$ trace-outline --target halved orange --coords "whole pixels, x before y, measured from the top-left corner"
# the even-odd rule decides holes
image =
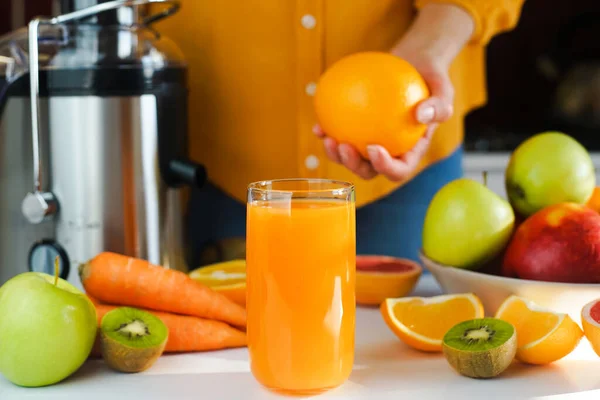
[[[597,299],[588,303],[582,308],[581,315],[583,330],[586,337],[590,343],[596,354],[600,356],[600,299]]]
[[[193,279],[202,283],[216,291],[221,293],[238,304],[245,306],[246,302],[246,264],[245,260],[233,260],[224,262],[212,264],[198,268],[190,272],[189,276]]]
[[[516,358],[524,363],[542,365],[554,362],[568,355],[576,348],[583,336],[582,330],[567,314],[554,312],[522,297],[512,295],[505,300],[499,308],[495,316],[514,325],[517,331],[517,351]]]
[[[416,349],[429,352],[442,352],[442,340],[447,331],[459,322],[484,317],[484,308],[479,298],[470,292],[462,294],[452,294],[429,297],[415,297],[393,298],[386,299],[380,306],[380,310],[386,323],[398,338],[408,345]]]
[[[420,265],[411,260],[386,256],[370,255],[356,255],[356,303],[364,305],[379,305],[387,298],[396,298],[405,296],[411,292],[417,283],[422,272]]]

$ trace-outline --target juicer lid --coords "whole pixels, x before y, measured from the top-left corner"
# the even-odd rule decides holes
[[[168,78],[162,71],[185,70],[186,65],[183,53],[173,41],[152,29],[151,24],[177,11],[179,3],[173,0],[122,0],[106,2],[95,0],[66,0],[74,7],[97,1],[95,6],[48,19],[34,20],[34,24],[0,37],[0,98],[8,86],[17,82],[24,87],[30,85],[26,75],[30,69],[40,76],[40,91],[48,90],[101,90],[111,85],[110,78],[114,75],[114,80],[124,82],[123,88],[125,92],[133,90],[132,85],[139,89]],[[133,9],[152,3],[163,3],[172,5],[151,16],[145,16],[141,23],[102,25],[92,23],[90,18],[129,8]],[[30,35],[37,31],[37,41]]]

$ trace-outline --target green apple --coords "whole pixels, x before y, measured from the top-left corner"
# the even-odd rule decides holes
[[[435,194],[428,207],[423,227],[423,251],[424,255],[436,262],[449,266],[470,269],[477,269],[495,257],[504,249],[511,237],[515,221],[515,214],[508,201],[499,196],[483,184],[471,179],[463,178],[448,183]]]
[[[572,202],[580,204],[585,204],[591,196],[596,185],[595,169],[591,158],[588,152],[578,141],[563,133],[550,131],[538,134],[526,140],[517,147],[511,156],[505,174],[505,185],[509,201],[517,212],[525,217],[529,216],[547,206],[565,202]]]
[[[84,293],[63,279],[58,279],[55,285],[55,278],[47,274],[35,272],[27,272],[16,276],[5,283],[0,289],[0,372],[7,379],[18,386],[37,387],[50,385],[60,382],[78,370],[90,354],[97,332],[97,317],[94,305]]]

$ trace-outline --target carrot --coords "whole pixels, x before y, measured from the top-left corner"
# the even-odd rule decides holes
[[[225,322],[245,329],[247,318],[245,309],[222,294],[217,292],[205,285],[190,278],[186,273],[154,265],[145,260],[109,252],[103,252],[79,267],[79,275],[86,292],[91,296],[102,303],[144,308],[153,310],[193,316]]]
[[[155,315],[163,321],[169,330],[169,334],[164,352],[169,353],[191,352],[217,350],[231,348],[246,347],[246,333],[236,329],[221,321],[210,320],[192,316],[181,315],[150,310],[145,310]],[[98,328],[100,327],[102,318],[110,311],[118,307],[117,305],[96,304]],[[91,356],[92,358],[101,357],[101,346],[98,334]]]

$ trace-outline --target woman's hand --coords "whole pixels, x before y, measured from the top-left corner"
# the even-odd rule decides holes
[[[454,5],[433,4],[424,7],[410,29],[390,52],[408,61],[420,72],[429,87],[431,96],[416,107],[416,117],[419,122],[428,125],[425,135],[410,151],[397,158],[392,157],[382,146],[376,145],[368,146],[369,160],[365,160],[353,146],[344,143],[339,144],[316,125],[314,133],[323,139],[324,146],[329,159],[344,166],[363,179],[371,179],[380,173],[393,181],[402,181],[412,175],[428,148],[435,129],[438,124],[449,119],[453,113],[454,89],[448,73],[451,62],[469,39],[473,31],[473,21],[470,15]]]
[[[351,171],[362,178],[368,180],[373,178],[379,174],[383,174],[389,179],[393,181],[399,181],[404,179],[412,173],[427,150],[436,125],[430,125],[427,130],[423,138],[409,151],[397,158],[392,157],[386,149],[379,145],[373,145],[366,147],[369,155],[369,160],[365,160],[353,146],[345,143],[339,144],[333,139],[329,137],[321,130],[319,126],[315,126],[314,131],[316,135],[322,137],[327,156],[330,160],[343,165]]]

